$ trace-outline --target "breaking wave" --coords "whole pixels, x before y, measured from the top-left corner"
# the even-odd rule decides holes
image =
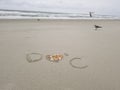
[[[95,14],[93,13],[91,18],[89,13],[64,13],[54,12],[50,12],[36,11],[30,11],[16,10],[10,10],[0,9],[0,19],[25,19],[23,18],[28,19],[26,18],[31,19],[32,17],[32,19],[36,18],[35,19],[41,18],[40,19],[44,18],[42,19],[120,19],[120,17],[118,17],[110,15],[103,15]]]

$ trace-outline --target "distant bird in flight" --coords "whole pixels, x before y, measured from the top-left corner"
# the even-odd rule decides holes
[[[98,28],[102,28],[102,26],[96,25],[94,25],[96,31]]]

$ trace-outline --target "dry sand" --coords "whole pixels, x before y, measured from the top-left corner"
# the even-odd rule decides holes
[[[120,33],[120,20],[39,20],[41,21],[33,20],[0,20],[0,90],[120,90]],[[66,53],[67,54],[62,61],[58,62],[59,63],[54,62],[50,62],[46,60],[45,56],[49,54],[55,54],[58,53],[62,54]],[[30,53],[39,53],[43,55],[42,60],[36,62],[30,63],[26,60],[26,55]],[[73,63],[80,66],[87,65],[89,66],[87,68],[81,69],[74,68],[69,64],[69,60],[75,57],[83,57],[81,61],[77,60]],[[96,30],[94,29],[94,25],[99,25],[103,28]],[[37,58],[40,56],[31,56],[32,60]]]

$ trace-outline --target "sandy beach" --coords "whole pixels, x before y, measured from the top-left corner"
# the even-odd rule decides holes
[[[120,39],[120,20],[66,20],[48,19],[50,20],[44,19],[39,20],[33,19],[18,19],[14,20],[8,19],[10,20],[1,19],[0,22],[0,90],[120,90]],[[62,60],[58,62],[51,62],[46,59],[46,55],[52,55],[55,54],[60,54],[64,56]],[[76,60],[72,63],[77,66],[82,66],[87,65],[88,67],[81,69],[72,67],[70,64],[70,59],[75,58],[83,58],[80,60]],[[37,59],[42,56],[42,59],[35,62],[28,62],[26,55],[33,53],[30,57],[33,60]],[[95,30],[94,25],[99,25],[103,27]],[[41,56],[34,54],[39,53]]]

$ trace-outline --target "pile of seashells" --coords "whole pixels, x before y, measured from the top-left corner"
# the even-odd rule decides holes
[[[57,62],[63,59],[63,55],[59,54],[56,54],[52,55],[46,55],[46,59],[53,62]]]

